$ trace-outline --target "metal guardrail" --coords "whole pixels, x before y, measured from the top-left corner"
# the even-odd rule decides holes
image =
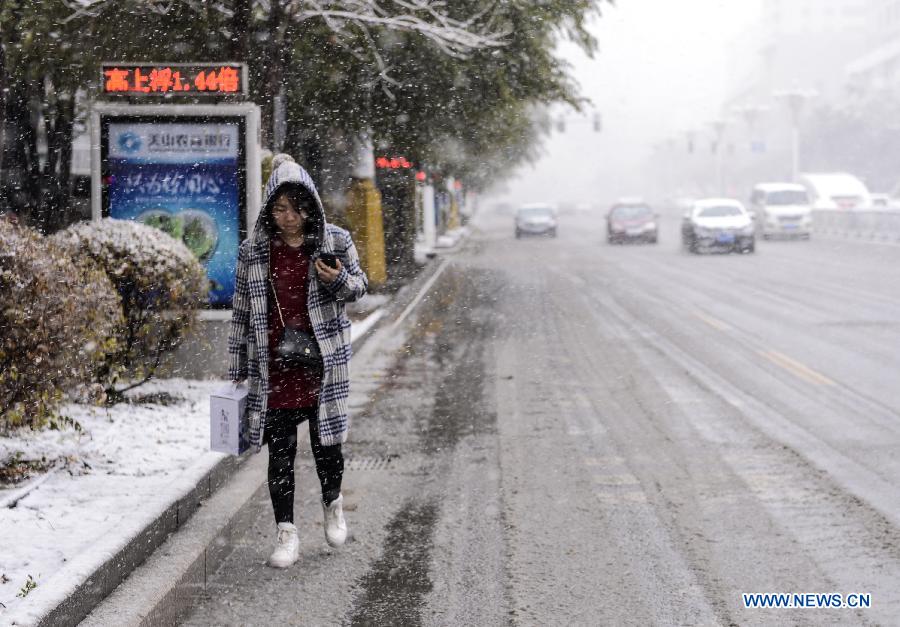
[[[865,240],[891,242],[900,242],[900,208],[886,208],[882,209],[850,210],[813,210],[813,233]]]

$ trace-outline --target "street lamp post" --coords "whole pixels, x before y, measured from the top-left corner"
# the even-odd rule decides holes
[[[740,169],[742,183],[746,183],[757,175],[754,159],[755,153],[764,151],[764,143],[759,139],[758,130],[759,121],[763,114],[769,110],[768,106],[757,104],[745,104],[738,106],[734,106],[731,110],[733,114],[741,116],[746,124],[747,150],[747,156],[743,158],[743,165]]]
[[[746,104],[748,105],[737,106],[732,108],[733,112],[742,116],[747,126],[750,143],[750,151],[754,153],[755,149],[756,139],[755,135],[758,129],[758,123],[761,116],[769,111],[769,107],[757,104]]]
[[[723,119],[717,119],[711,122],[714,131],[716,154],[716,177],[718,193],[721,197],[725,195],[724,187],[723,156],[723,144],[724,132],[727,122]]]
[[[792,181],[797,181],[799,175],[800,155],[800,134],[799,132],[800,120],[806,101],[816,96],[818,93],[810,89],[792,89],[778,91],[773,94],[776,98],[785,100],[791,113],[791,171]]]

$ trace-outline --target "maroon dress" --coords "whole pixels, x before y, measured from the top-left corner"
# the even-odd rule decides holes
[[[299,328],[312,334],[312,326],[307,306],[310,255],[300,246],[293,249],[276,236],[270,240],[270,274],[285,323]],[[301,367],[287,368],[275,359],[274,348],[281,339],[284,331],[275,300],[271,295],[268,320],[269,338],[269,377],[270,387],[267,406],[271,409],[305,408],[317,406],[321,382],[321,372]]]

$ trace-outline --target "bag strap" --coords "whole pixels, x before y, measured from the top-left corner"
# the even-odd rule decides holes
[[[268,277],[270,284],[272,288],[273,295],[275,299],[277,309],[282,326],[282,328],[286,328],[277,294],[277,290],[274,281],[272,277],[273,270],[271,262],[271,241],[269,247],[269,266]]]

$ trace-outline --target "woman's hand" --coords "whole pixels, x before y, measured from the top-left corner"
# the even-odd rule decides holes
[[[324,263],[321,259],[316,259],[315,266],[319,278],[324,284],[329,284],[335,281],[341,273],[342,267],[340,259],[336,259],[337,268],[332,268]]]

